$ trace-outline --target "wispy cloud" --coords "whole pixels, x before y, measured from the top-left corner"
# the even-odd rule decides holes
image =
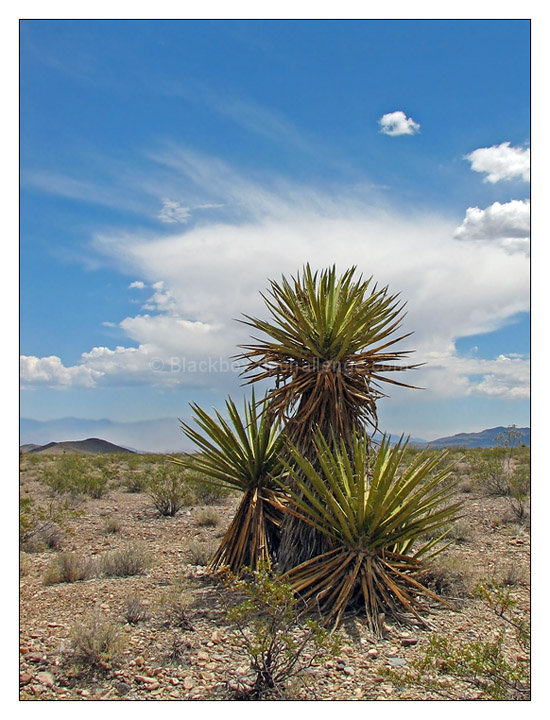
[[[530,182],[530,147],[512,147],[509,141],[498,145],[477,149],[464,157],[470,162],[473,171],[485,174],[484,182],[495,183],[505,180],[512,180],[518,178],[523,181]]]
[[[401,293],[409,308],[404,330],[416,331],[410,345],[417,350],[415,360],[429,362],[413,379],[438,397],[490,394],[501,397],[525,397],[527,358],[463,359],[456,354],[455,339],[498,329],[510,316],[529,309],[529,260],[523,253],[509,253],[502,243],[490,241],[504,229],[519,226],[525,206],[516,207],[518,218],[501,219],[500,232],[495,232],[500,208],[478,221],[472,212],[461,234],[452,220],[436,215],[406,215],[380,206],[375,192],[341,190],[338,194],[277,179],[262,183],[243,176],[218,160],[174,148],[159,160],[178,172],[183,192],[190,188],[198,195],[207,191],[233,213],[172,234],[104,233],[95,237],[96,250],[113,258],[123,271],[139,277],[154,290],[138,314],[124,319],[118,325],[128,338],[128,347],[95,348],[83,353],[79,364],[65,369],[58,357],[53,363],[37,357],[27,363],[23,380],[28,384],[97,384],[148,383],[168,386],[199,385],[225,391],[240,384],[229,362],[238,345],[248,340],[247,328],[234,320],[246,314],[266,316],[259,293],[267,288],[267,279],[293,274],[307,261],[319,268],[336,264],[340,271],[355,264],[361,272]],[[456,237],[471,238],[476,233],[484,239],[475,243],[457,242]]]
[[[144,289],[146,284],[142,281],[133,281],[133,282],[129,284],[128,288],[131,289]]]
[[[392,136],[407,135],[413,135],[420,131],[420,125],[414,121],[410,116],[408,119],[403,111],[396,111],[385,114],[380,118],[379,123],[381,129],[380,132],[384,134]]]

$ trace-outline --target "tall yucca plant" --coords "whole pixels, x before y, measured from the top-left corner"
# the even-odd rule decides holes
[[[246,361],[243,373],[248,383],[272,378],[277,386],[267,396],[269,412],[288,423],[288,432],[292,442],[307,452],[313,440],[313,433],[319,429],[325,437],[335,434],[350,443],[353,434],[367,422],[377,428],[376,401],[384,396],[381,383],[412,387],[389,377],[385,373],[417,367],[392,364],[408,355],[410,351],[397,351],[392,347],[410,334],[396,335],[404,316],[404,304],[385,287],[381,289],[371,285],[371,281],[355,277],[355,267],[338,277],[335,267],[315,273],[307,264],[301,273],[289,281],[283,276],[281,284],[272,280],[269,295],[262,295],[271,316],[271,321],[246,316],[244,322],[267,337],[254,344],[241,346],[244,352],[238,357]]]
[[[306,602],[309,609],[319,609],[328,622],[338,623],[346,608],[360,604],[364,607],[371,629],[381,635],[383,613],[399,616],[405,610],[423,622],[418,612],[418,595],[438,597],[416,579],[427,559],[443,549],[436,547],[447,533],[437,533],[457,514],[459,503],[449,503],[453,495],[453,484],[443,482],[451,473],[451,467],[440,468],[445,455],[434,456],[422,451],[407,467],[402,467],[407,443],[402,439],[392,448],[388,439],[384,438],[377,454],[368,459],[368,437],[364,434],[353,437],[351,453],[344,442],[330,444],[318,433],[315,438],[317,458],[315,466],[293,445],[289,450],[291,462],[285,466],[295,481],[296,491],[290,490],[289,510],[326,536],[329,550],[288,571],[283,577]]]
[[[235,515],[209,566],[213,570],[228,566],[234,573],[245,567],[257,568],[260,564],[269,566],[279,544],[279,534],[285,503],[285,494],[274,480],[283,470],[279,457],[284,441],[280,424],[265,412],[263,404],[257,404],[253,393],[251,402],[244,400],[244,421],[230,397],[226,402],[228,421],[216,410],[216,418],[211,417],[195,403],[191,406],[195,414],[195,420],[202,432],[183,422],[181,426],[185,435],[194,442],[200,452],[175,462],[200,474],[204,480],[212,484],[242,491],[243,495]]]
[[[408,336],[398,334],[404,315],[404,304],[385,287],[379,290],[370,279],[364,280],[351,268],[338,277],[335,267],[314,273],[308,265],[290,281],[283,277],[280,284],[272,280],[269,294],[262,296],[271,315],[270,321],[246,316],[243,322],[264,334],[264,339],[254,338],[257,343],[243,346],[240,358],[245,361],[244,375],[248,383],[273,379],[276,387],[266,395],[268,413],[285,422],[289,439],[307,457],[315,463],[314,435],[318,430],[327,438],[333,435],[341,437],[351,451],[353,435],[369,424],[375,429],[378,423],[376,403],[383,396],[382,383],[411,387],[386,375],[417,366],[397,364],[411,351],[398,351],[393,346]],[[324,538],[297,519],[287,518],[284,523],[279,558],[281,569],[286,570],[324,549]]]

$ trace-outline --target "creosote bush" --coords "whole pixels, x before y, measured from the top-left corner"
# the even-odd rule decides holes
[[[229,650],[235,658],[248,660],[250,671],[244,678],[236,676],[228,680],[228,687],[234,698],[245,700],[276,699],[285,697],[290,681],[296,678],[303,678],[310,668],[338,652],[341,642],[338,635],[329,633],[318,623],[310,619],[303,621],[300,616],[302,610],[291,588],[278,577],[271,577],[263,566],[244,579],[237,579],[229,573],[226,579],[230,597],[225,594],[221,595],[222,602],[226,603],[227,618],[235,627],[229,638]]]
[[[146,490],[152,500],[155,507],[162,516],[171,517],[175,516],[180,509],[190,501],[191,497],[189,487],[180,473],[173,469],[163,466],[150,474],[147,483]]]
[[[410,669],[404,671],[386,670],[385,674],[396,684],[413,686],[436,693],[444,698],[456,699],[456,684],[462,683],[476,692],[475,699],[506,700],[530,700],[530,665],[529,661],[530,639],[528,618],[517,616],[514,611],[516,603],[512,598],[509,589],[481,583],[475,590],[493,611],[501,624],[496,639],[461,642],[438,633],[431,637],[423,657],[412,661]],[[515,645],[511,653],[506,652],[505,641],[505,629],[512,629]],[[451,693],[449,684],[453,689]]]

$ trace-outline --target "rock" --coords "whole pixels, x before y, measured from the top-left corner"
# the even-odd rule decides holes
[[[44,671],[36,674],[36,680],[41,684],[50,687],[54,686],[54,676],[50,672]]]
[[[405,637],[401,639],[401,645],[405,647],[412,646],[416,645],[418,641],[416,638],[409,637]]]
[[[39,653],[33,652],[26,654],[26,659],[28,662],[35,663],[39,663],[43,661],[44,657]]]
[[[32,675],[30,673],[26,672],[21,672],[20,675],[20,683],[21,685],[25,685],[29,683],[32,679]]]
[[[183,684],[185,689],[192,689],[195,685],[195,680],[190,676],[186,676],[183,680]]]
[[[347,675],[349,676],[353,676],[355,673],[355,672],[354,668],[350,666],[347,666],[343,668],[343,672]]]
[[[131,686],[125,682],[123,681],[122,681],[117,683],[115,687],[116,687],[117,692],[121,695],[125,695],[131,690]]]
[[[367,656],[371,658],[377,658],[379,654],[377,649],[372,648],[367,651]]]
[[[407,665],[407,661],[404,658],[400,657],[389,657],[388,660],[389,664],[393,667],[402,667],[406,665]]]
[[[146,684],[152,684],[157,682],[154,677],[152,677],[141,675],[136,675],[135,678],[136,681],[139,682]]]

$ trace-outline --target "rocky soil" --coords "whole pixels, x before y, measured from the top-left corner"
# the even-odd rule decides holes
[[[245,657],[233,653],[233,629],[226,619],[217,582],[210,578],[199,556],[217,543],[231,519],[237,498],[229,498],[219,505],[183,507],[174,518],[160,516],[145,493],[130,493],[120,486],[99,499],[85,499],[82,516],[66,521],[66,533],[58,540],[59,550],[39,548],[21,554],[20,605],[20,697],[24,700],[230,700],[232,691],[249,671]],[[387,668],[408,667],[415,657],[420,657],[434,631],[460,642],[494,637],[500,626],[491,610],[468,590],[478,581],[492,579],[509,585],[519,613],[529,612],[529,526],[510,522],[506,498],[489,498],[471,491],[467,476],[467,468],[463,468],[463,516],[456,526],[454,544],[439,561],[447,574],[450,608],[431,605],[425,613],[432,630],[413,625],[402,626],[388,619],[383,640],[371,636],[362,617],[347,617],[341,628],[344,641],[338,656],[329,658],[313,669],[307,683],[289,687],[287,698],[315,700],[385,700],[440,699],[439,695],[421,688],[404,686],[384,675]],[[43,578],[57,551],[72,551],[83,558],[98,559],[107,552],[138,542],[153,560],[145,574],[112,578],[96,577],[78,582],[44,585]],[[113,622],[125,637],[126,647],[112,669],[87,675],[76,671],[71,659],[71,628],[93,609]],[[45,503],[49,497],[40,480],[40,467],[23,462],[22,485],[31,496]],[[146,607],[148,617],[134,625],[127,622],[127,602],[132,595]],[[480,691],[455,682],[448,692],[455,699],[476,699]],[[170,616],[170,601],[176,599],[185,607],[183,622]],[[512,661],[528,662],[530,658],[518,656],[509,630],[509,647]],[[215,525],[204,525],[206,509],[214,518]]]

